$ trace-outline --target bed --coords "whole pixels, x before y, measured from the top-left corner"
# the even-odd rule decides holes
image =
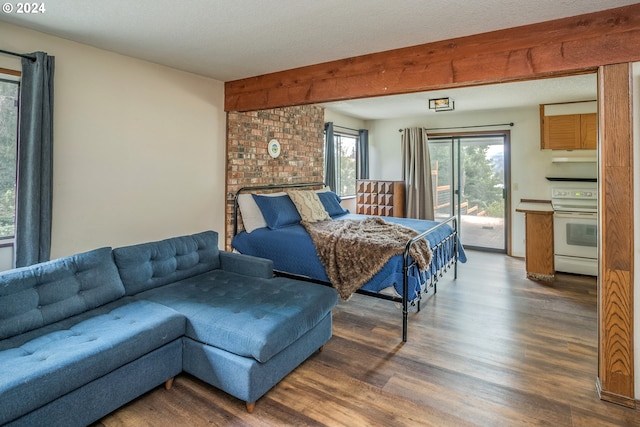
[[[314,190],[318,195],[332,224],[340,226],[348,222],[375,221],[396,224],[414,230],[411,237],[406,239],[402,253],[393,256],[355,292],[400,303],[403,315],[402,338],[406,343],[409,306],[414,305],[419,312],[421,297],[431,289],[436,292],[438,279],[449,270],[457,277],[457,263],[466,261],[464,250],[459,243],[456,216],[442,222],[390,217],[373,217],[349,213],[339,206],[339,198],[320,183],[305,183],[246,187],[239,189],[234,197],[233,236],[231,244],[234,250],[241,253],[273,260],[275,273],[333,286],[310,232],[304,225],[294,206],[292,210],[288,196],[302,190]],[[431,253],[429,264],[425,267],[419,268],[415,251],[418,245],[427,245]],[[240,230],[240,219],[244,229]],[[341,294],[344,300],[349,296]]]

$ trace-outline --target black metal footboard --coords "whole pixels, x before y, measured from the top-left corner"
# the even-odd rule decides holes
[[[414,266],[415,262],[410,257],[409,252],[412,246],[419,241],[427,238],[428,235],[443,227],[450,226],[453,231],[442,240],[432,247],[432,261],[429,267],[429,283],[425,288],[427,291],[429,286],[434,288],[434,293],[437,292],[437,281],[452,265],[454,269],[454,279],[457,279],[458,243],[458,235],[457,218],[453,216],[431,228],[419,234],[407,242],[405,248],[403,255],[403,292],[402,299],[403,325],[403,342],[407,342],[408,318],[408,310],[409,306],[408,295],[408,281],[410,268]],[[446,253],[444,265],[439,268],[434,265],[434,258],[441,258],[440,251],[452,251],[453,255],[450,259]],[[421,294],[418,298],[418,310],[419,312]]]

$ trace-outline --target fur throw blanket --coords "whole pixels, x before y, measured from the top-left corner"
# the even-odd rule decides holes
[[[363,220],[344,220],[313,222],[301,222],[311,237],[316,248],[318,255],[326,270],[330,282],[344,300],[349,299],[351,295],[373,277],[385,264],[391,257],[403,254],[408,240],[420,234],[414,230],[395,223],[389,223],[378,217],[370,217]],[[422,239],[411,246],[410,256],[415,260],[420,271],[425,271],[430,264],[432,253],[427,240]]]

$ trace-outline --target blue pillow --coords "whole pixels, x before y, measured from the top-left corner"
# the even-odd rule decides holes
[[[331,217],[341,215],[348,213],[340,204],[340,198],[336,193],[328,191],[324,191],[317,193],[325,209]]]
[[[288,195],[278,196],[262,196],[253,194],[253,198],[260,209],[264,218],[268,228],[275,229],[300,222],[301,218],[296,207],[295,206]]]

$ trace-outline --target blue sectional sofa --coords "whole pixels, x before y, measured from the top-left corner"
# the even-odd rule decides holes
[[[218,250],[218,233],[207,232],[114,249],[102,248],[25,268],[0,273],[0,425],[24,426],[87,425],[162,383],[169,389],[174,376],[185,371],[246,402],[247,408],[251,413],[257,400],[331,338],[331,312],[337,301],[337,293],[331,288],[281,277],[273,277],[271,261]]]

